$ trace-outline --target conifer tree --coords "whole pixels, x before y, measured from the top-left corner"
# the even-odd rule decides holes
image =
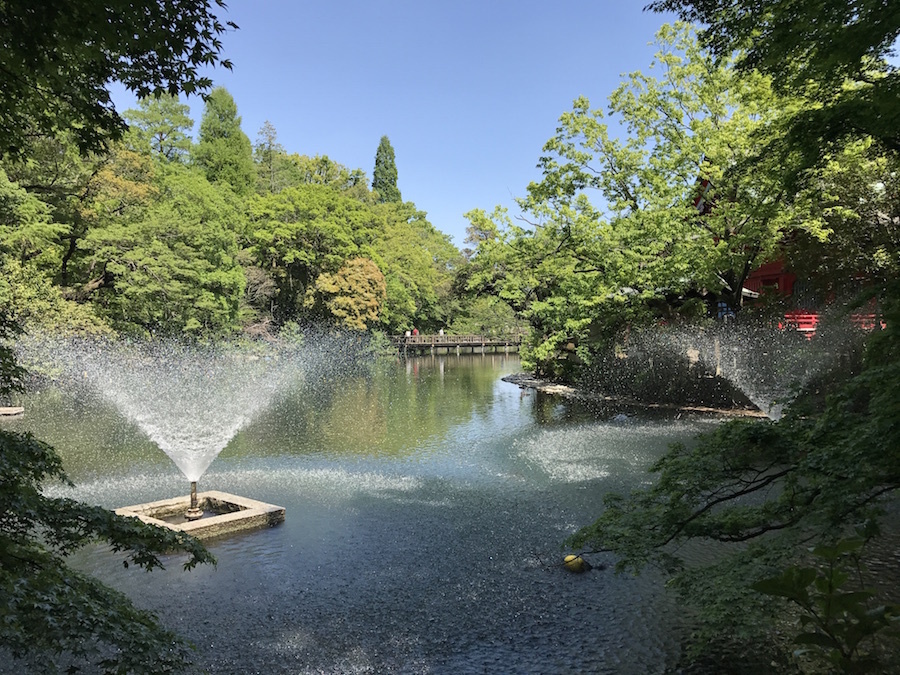
[[[376,152],[373,175],[372,188],[378,195],[378,199],[381,203],[402,202],[401,195],[397,185],[398,172],[396,167],[394,150],[387,136],[382,136]]]
[[[191,147],[190,132],[194,123],[190,116],[190,108],[175,96],[163,94],[158,97],[146,97],[139,101],[137,110],[127,110],[123,115],[142,143],[149,144],[151,151],[158,157],[167,161],[185,161]]]
[[[229,184],[238,195],[246,195],[253,191],[256,177],[256,169],[253,159],[250,138],[241,130],[241,118],[237,114],[237,107],[232,97],[224,87],[216,87],[211,93],[207,101],[201,123],[198,143],[194,150],[194,162],[203,169],[210,182],[223,182]]]

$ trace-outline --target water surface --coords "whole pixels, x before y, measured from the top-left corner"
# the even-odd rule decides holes
[[[711,421],[651,419],[601,414],[503,382],[499,378],[520,368],[515,355],[449,355],[410,359],[373,371],[321,375],[275,400],[231,441],[201,478],[200,489],[219,489],[287,507],[283,525],[209,542],[219,564],[184,573],[176,556],[164,572],[127,569],[107,551],[94,547],[78,555],[74,562],[127,594],[197,646],[197,665],[213,673],[662,673],[676,663],[679,640],[679,612],[652,574],[635,579],[599,569],[578,576],[561,569],[563,539],[600,512],[604,493],[631,489],[647,481],[644,469],[673,442],[710,428]],[[30,396],[25,419],[5,425],[33,432],[58,447],[77,488],[52,487],[50,492],[113,507],[187,494],[188,484],[172,462],[136,427],[100,398],[53,389]]]

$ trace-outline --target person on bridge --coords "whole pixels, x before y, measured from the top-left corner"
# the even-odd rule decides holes
[[[417,336],[419,333],[418,329],[414,327],[412,331],[413,336]]]

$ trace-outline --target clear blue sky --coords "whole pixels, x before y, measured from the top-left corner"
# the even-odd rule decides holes
[[[217,68],[212,73],[215,84],[225,86],[236,100],[244,131],[255,144],[260,127],[267,119],[276,127],[279,141],[289,153],[323,154],[351,168],[362,168],[370,178],[380,136],[387,134],[395,151],[402,198],[428,213],[429,221],[462,247],[467,222],[463,215],[469,209],[505,206],[515,213],[515,197],[524,195],[527,183],[540,177],[536,166],[543,144],[553,135],[558,118],[580,94],[600,106],[626,72],[646,69],[652,58],[654,32],[671,17],[641,11],[647,0],[457,0],[449,3],[426,0],[345,0],[339,3],[286,0],[230,0],[226,17],[241,28],[223,36],[224,56],[234,62],[233,72]],[[134,97],[114,88],[114,99],[120,111],[135,105]],[[196,122],[202,115],[202,100],[188,98]]]

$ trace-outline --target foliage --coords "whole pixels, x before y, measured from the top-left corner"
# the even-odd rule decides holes
[[[93,306],[76,302],[64,296],[60,288],[52,283],[50,279],[33,265],[22,263],[16,260],[0,260],[0,306],[4,307],[8,318],[29,332],[40,332],[63,336],[75,334],[86,335],[112,335],[114,330],[94,311]]]
[[[367,203],[373,203],[373,196],[368,192],[367,179],[362,169],[351,169],[331,159],[326,155],[318,155],[311,157],[305,155],[291,154],[285,158],[286,166],[284,170],[285,180],[289,185],[296,186],[304,184],[315,184],[326,185],[358,200]]]
[[[555,136],[546,143],[540,162],[542,181],[529,185],[527,197],[519,202],[529,218],[524,225],[512,224],[504,213],[470,212],[470,239],[478,245],[467,287],[474,292],[498,294],[531,322],[534,337],[523,355],[528,365],[556,376],[590,359],[592,352],[607,346],[624,324],[676,318],[679,308],[697,297],[712,305],[720,300],[736,311],[741,307],[743,282],[754,268],[774,257],[786,232],[802,228],[819,237],[822,224],[808,215],[809,204],[801,199],[785,200],[778,167],[763,163],[748,163],[760,133],[776,134],[789,102],[775,98],[768,79],[757,74],[739,74],[727,59],[716,59],[698,45],[689,26],[664,26],[656,36],[659,49],[652,67],[656,74],[632,73],[609,98],[609,113],[627,132],[618,139],[604,120],[607,114],[580,97],[561,119]],[[573,344],[572,358],[561,359],[561,348]]]
[[[365,330],[370,326],[378,323],[386,292],[384,276],[375,263],[366,258],[354,258],[345,262],[335,274],[323,273],[315,280],[315,292],[330,314],[341,327],[356,330]]]
[[[193,161],[203,169],[208,180],[213,183],[219,182],[229,185],[239,195],[246,196],[252,192],[255,185],[256,173],[250,140],[240,128],[241,119],[237,114],[237,107],[232,97],[224,87],[217,87],[209,94],[201,122],[198,142],[193,149]]]
[[[220,334],[230,332],[237,324],[240,300],[244,289],[244,275],[237,261],[237,243],[234,228],[234,207],[195,171],[172,164],[167,170],[160,172],[157,187],[160,197],[126,218],[113,217],[88,233],[79,247],[85,252],[85,263],[96,279],[90,286],[93,300],[99,311],[120,328],[127,331],[198,332]]]
[[[702,437],[694,448],[676,445],[650,469],[659,476],[653,486],[625,496],[610,496],[599,519],[573,536],[572,544],[616,552],[618,570],[637,572],[650,564],[664,570],[686,599],[705,601],[699,615],[708,619],[707,629],[722,635],[779,609],[773,605],[758,605],[754,617],[729,615],[727,608],[737,593],[747,593],[755,582],[787,573],[786,569],[802,564],[807,546],[833,545],[834,540],[861,523],[879,520],[900,486],[900,469],[896,443],[900,427],[900,296],[896,279],[880,298],[887,328],[870,336],[865,368],[834,391],[823,411],[798,402],[780,422],[731,422]],[[691,568],[682,556],[687,541],[720,542],[719,563]]]
[[[900,605],[892,604],[873,606],[874,591],[859,588],[859,584],[846,590],[861,565],[860,552],[865,543],[863,538],[843,539],[832,545],[821,545],[814,548],[811,553],[820,566],[789,566],[776,577],[760,580],[753,584],[753,589],[766,595],[785,598],[801,609],[800,624],[804,630],[794,640],[796,644],[813,648],[800,649],[797,654],[823,658],[829,665],[847,673],[882,672],[883,664],[866,649],[880,633],[890,628],[897,635],[896,627],[900,622]]]
[[[108,84],[117,80],[142,98],[164,94],[202,93],[212,86],[209,78],[199,74],[198,69],[218,64],[230,69],[230,61],[220,58],[222,34],[229,28],[238,28],[231,22],[222,22],[212,8],[225,8],[224,0],[183,2],[179,0],[109,0],[101,4],[88,0],[47,0],[37,3],[27,0],[5,0],[0,7],[0,64],[4,85],[0,105],[0,149],[19,155],[28,145],[28,138],[36,134],[52,135],[58,130],[70,130],[81,152],[99,150],[107,141],[120,137],[126,127],[112,104]]]
[[[0,431],[0,578],[0,639],[16,658],[23,659],[42,672],[56,670],[55,657],[63,653],[73,657],[75,665],[92,661],[103,673],[165,673],[178,671],[186,665],[188,653],[183,642],[163,627],[152,614],[134,607],[124,595],[67,566],[66,556],[94,539],[106,542],[115,553],[125,552],[124,563],[150,570],[163,567],[162,555],[180,551],[188,554],[184,569],[215,560],[197,540],[172,530],[146,525],[134,518],[121,517],[104,508],[82,504],[69,499],[44,497],[40,485],[50,480],[66,480],[59,456],[49,446],[31,437]]]
[[[258,268],[269,271],[277,289],[272,300],[272,312],[278,322],[294,319],[302,312],[305,297],[321,273],[335,273],[346,260],[365,254],[378,220],[374,213],[362,203],[324,185],[309,184],[285,189],[278,193],[258,196],[250,200],[249,209],[253,258]]]
[[[161,160],[186,162],[191,148],[191,140],[189,133],[193,127],[193,120],[189,117],[190,107],[180,102],[177,96],[167,95],[140,99],[138,110],[127,110],[123,115],[129,124],[139,143],[148,145],[153,153]]]
[[[508,336],[527,332],[528,325],[516,316],[512,308],[502,300],[493,296],[480,296],[462,306],[459,314],[453,318],[450,327],[450,332],[456,334],[471,334],[489,336]]]
[[[257,166],[257,188],[262,191],[277,192],[284,186],[281,176],[285,162],[285,154],[283,146],[278,142],[276,129],[267,119],[258,132],[257,142],[254,148],[254,160]]]
[[[822,164],[809,172],[808,186],[804,188],[827,232],[825,240],[801,233],[786,245],[786,253],[792,269],[802,278],[810,279],[824,293],[840,292],[853,279],[858,285],[883,288],[893,279],[900,277],[900,156],[885,154],[870,138],[849,143],[839,151],[827,157]]]
[[[53,261],[55,244],[65,227],[52,221],[48,206],[15,183],[11,182],[5,172],[0,168],[0,254],[16,259],[21,263],[44,261]]]
[[[658,11],[676,11],[686,20],[705,24],[702,40],[719,55],[726,56],[739,49],[746,49],[739,64],[746,71],[757,69],[772,76],[779,90],[807,96],[809,104],[798,110],[786,130],[787,151],[782,157],[794,152],[800,169],[813,165],[844,139],[871,137],[895,152],[900,149],[900,137],[896,121],[900,115],[900,69],[885,59],[895,50],[900,31],[900,10],[895,4],[877,0],[824,0],[814,3],[796,0],[655,0],[648,7]],[[779,147],[777,143],[765,146],[766,151]]]
[[[376,152],[372,184],[372,189],[377,195],[380,203],[397,203],[402,201],[400,192],[397,186],[398,175],[394,150],[387,136],[382,136]]]
[[[446,235],[440,232],[428,221],[425,213],[418,210],[412,202],[378,205],[374,211],[384,220],[383,232],[373,243],[377,261],[386,278],[387,294],[381,323],[391,332],[398,333],[416,325],[422,330],[434,331],[449,324],[458,311],[454,288],[455,273],[461,262],[459,253]]]

